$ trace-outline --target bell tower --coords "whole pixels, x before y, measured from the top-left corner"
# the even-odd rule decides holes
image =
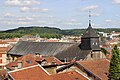
[[[91,12],[89,9],[89,23],[88,27],[86,31],[81,38],[81,42],[80,46],[81,50],[89,50],[96,51],[100,51],[99,42],[99,37],[98,36],[92,27],[91,22]]]

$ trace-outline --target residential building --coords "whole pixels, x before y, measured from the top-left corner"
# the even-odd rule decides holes
[[[44,80],[64,80],[62,79],[67,80],[90,80],[90,79],[79,72],[78,71],[74,71],[63,73],[51,75],[40,65],[32,65],[34,66],[27,67],[20,69],[8,72],[8,75],[10,80],[14,79],[17,80],[18,79],[27,80],[25,79],[30,80],[41,80],[39,79]],[[27,75],[28,76],[25,75],[26,73]]]

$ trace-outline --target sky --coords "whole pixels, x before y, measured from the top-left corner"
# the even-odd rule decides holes
[[[95,28],[120,28],[120,0],[0,0],[0,31],[3,30],[13,29],[16,28],[21,27],[38,26],[43,27],[45,26],[54,27],[62,29],[77,29],[86,28],[88,27],[88,23],[89,17],[88,18],[89,12],[90,9],[91,11],[92,18],[91,16],[92,23],[92,27]]]

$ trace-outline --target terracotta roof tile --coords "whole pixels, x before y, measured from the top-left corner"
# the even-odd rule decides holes
[[[9,75],[16,80],[20,79],[24,80],[28,79],[26,80],[90,80],[86,77],[82,75],[84,74],[82,74],[77,71],[73,71],[61,73],[52,75],[49,75],[48,71],[47,73],[45,69],[42,69],[44,68],[39,65],[35,65],[33,66],[27,67],[20,69],[8,72]]]
[[[106,58],[109,60],[111,60],[112,56],[112,54],[106,54]]]
[[[105,59],[101,59],[103,60],[95,60],[81,61],[79,62],[83,67],[97,76],[103,80],[108,80],[107,73],[108,75],[109,67],[109,62],[110,64],[109,60]]]
[[[51,76],[53,80],[87,80],[89,79],[78,72],[76,71],[69,71],[71,72],[66,72],[58,74],[52,75]]]
[[[53,61],[57,63],[55,64],[62,64],[62,62],[58,59],[55,57],[49,57],[45,58],[46,61],[50,63],[54,62]]]
[[[20,61],[22,62],[22,68],[30,66],[35,65],[37,64],[36,59],[36,56],[32,54],[28,54],[20,57],[15,61],[14,62],[10,62],[10,63],[6,65],[7,68],[12,69],[12,66],[17,66],[19,60]],[[38,59],[40,60],[38,57],[37,58]],[[30,61],[30,63],[27,62]],[[42,59],[41,58],[41,60],[42,60]]]
[[[7,72],[4,68],[3,70],[0,70],[0,80],[4,80],[7,76]]]
[[[20,39],[18,38],[13,38],[11,39],[7,39],[3,41],[10,42],[16,42]]]
[[[21,80],[51,80],[49,77],[49,76],[40,65],[36,65],[32,66],[20,69],[13,71],[8,72],[8,73],[13,79],[18,80],[18,79]]]
[[[5,41],[1,41],[0,39],[0,44],[9,44],[9,43]]]
[[[18,58],[18,59],[14,61],[9,63],[9,64],[6,65],[7,68],[12,69],[12,66],[17,66],[19,60],[20,61],[22,62],[22,68],[34,65],[39,64],[36,62],[40,61],[38,62],[43,62],[41,61],[45,60],[49,63],[52,63],[54,60],[56,63],[57,64],[62,64],[62,62],[56,58],[54,57],[49,57],[43,58],[39,56],[37,56],[34,54],[29,54],[22,56]],[[30,62],[30,63],[29,64],[29,62]]]
[[[7,52],[9,49],[9,47],[0,47],[0,52]]]

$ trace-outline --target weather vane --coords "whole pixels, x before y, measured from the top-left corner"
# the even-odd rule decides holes
[[[89,8],[89,27],[91,27],[91,10]]]

